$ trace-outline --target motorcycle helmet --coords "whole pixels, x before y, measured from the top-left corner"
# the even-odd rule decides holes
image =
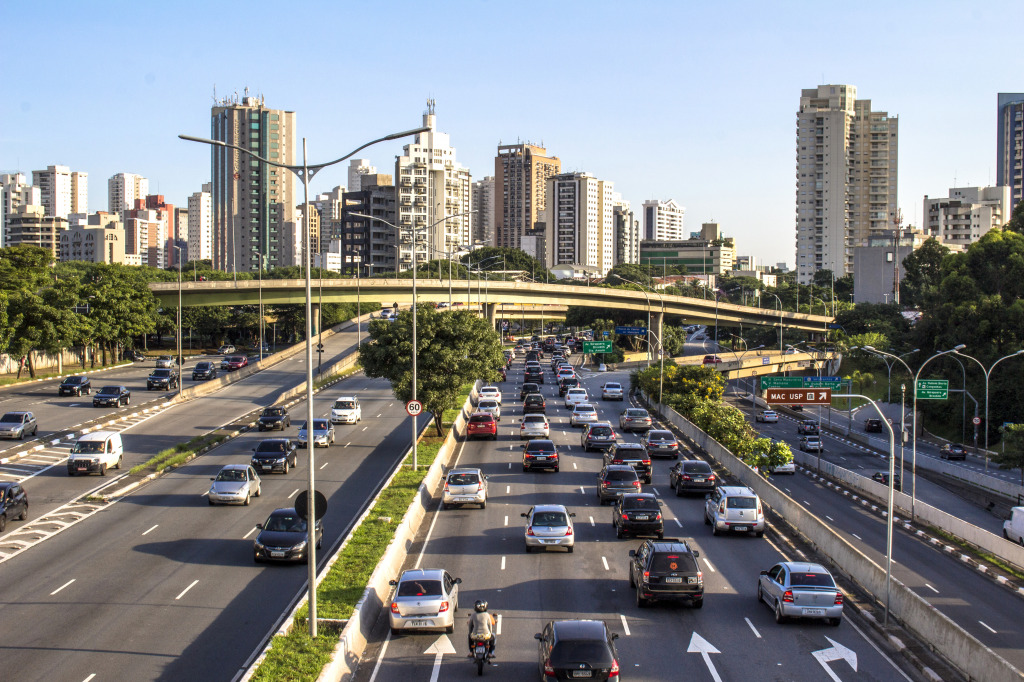
[[[488,605],[486,601],[481,600],[477,600],[475,603],[474,608],[476,612],[486,612]]]

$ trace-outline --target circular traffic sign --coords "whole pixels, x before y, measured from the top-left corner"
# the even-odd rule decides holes
[[[327,507],[327,501],[325,496],[319,491],[314,491],[314,507],[315,517],[318,521],[325,515]],[[302,518],[308,520],[308,491],[303,491],[296,497],[295,504],[296,513]]]
[[[981,421],[980,417],[975,416],[974,418],[973,416],[972,422],[975,426],[980,425]]]
[[[893,425],[894,423],[894,419],[892,418],[887,418],[887,423],[888,421],[889,425]]]
[[[411,400],[406,403],[406,409],[407,413],[411,416],[417,416],[423,412],[423,407],[422,403],[418,400]]]

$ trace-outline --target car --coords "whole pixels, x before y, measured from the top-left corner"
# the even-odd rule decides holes
[[[649,485],[652,481],[652,466],[650,458],[641,444],[629,442],[616,443],[605,451],[603,460],[604,464],[623,465],[629,465],[635,470],[639,478]]]
[[[548,421],[544,414],[524,414],[520,428],[520,440],[528,440],[532,438],[542,438],[547,439],[550,435],[550,429]]]
[[[824,447],[823,442],[819,436],[813,435],[809,435],[801,438],[799,442],[799,447],[801,451],[820,453],[824,451]]]
[[[524,400],[526,396],[532,393],[536,393],[540,391],[540,387],[539,384],[531,382],[526,382],[521,386],[520,393],[520,400]]]
[[[621,384],[616,382],[607,382],[602,387],[602,400],[609,401],[613,400],[622,401],[624,396],[624,392]]]
[[[797,423],[797,433],[802,435],[815,434],[815,435],[819,433],[819,427],[817,422],[813,420],[803,420]]]
[[[593,680],[618,680],[620,671],[615,641],[619,635],[611,633],[604,621],[592,620],[561,620],[548,622],[541,632],[534,635],[538,643],[539,668],[542,682],[583,678]]]
[[[796,467],[794,462],[792,460],[773,467],[768,468],[769,473],[775,475],[782,474],[795,475],[796,471]]]
[[[0,481],[0,533],[5,531],[8,521],[16,519],[23,520],[28,518],[29,503],[27,494],[21,484],[15,481]]]
[[[673,459],[678,459],[679,455],[680,447],[679,441],[671,431],[660,429],[650,429],[641,438],[640,442],[646,451],[649,457],[669,457]]]
[[[940,457],[949,460],[966,460],[967,452],[963,446],[958,444],[951,443],[943,445],[940,449]]]
[[[703,574],[696,561],[700,556],[699,551],[692,549],[686,541],[676,538],[666,538],[655,540],[644,540],[636,550],[630,550],[629,584],[635,589],[635,603],[640,609],[656,601],[669,601],[683,604],[699,609],[703,607],[704,599]]]
[[[533,393],[526,396],[523,405],[523,415],[537,413],[542,414],[546,414],[546,402],[542,394],[538,393]]]
[[[356,396],[339,396],[334,403],[330,415],[330,420],[332,424],[355,424],[361,422],[361,404]]]
[[[392,580],[388,583],[396,589],[389,605],[389,624],[392,634],[396,635],[406,630],[441,629],[448,633],[454,633],[454,621],[459,602],[459,589],[462,579],[453,576],[443,569],[410,569],[403,572],[398,580]]]
[[[496,369],[499,376],[501,382],[505,382],[507,379],[507,370],[505,366],[501,366]]]
[[[571,378],[576,377],[576,371],[570,368],[562,367],[557,369],[556,374],[556,380],[568,379]]]
[[[335,443],[335,431],[329,419],[313,419],[313,439],[314,447],[329,447]],[[307,448],[307,428],[308,422],[303,422],[299,429],[297,439],[297,443],[300,448]]]
[[[602,505],[615,500],[619,494],[641,492],[640,480],[635,470],[632,466],[625,464],[620,465],[606,464],[597,475],[597,498]],[[610,453],[606,453],[605,458],[607,459]]]
[[[173,356],[169,355],[162,355],[157,357],[156,364],[156,368],[160,368],[165,369],[170,368],[174,366],[174,360]]]
[[[234,345],[226,344],[220,347],[217,352],[222,355],[230,355],[236,353],[236,349]]]
[[[564,399],[564,408],[572,408],[575,404],[588,402],[588,395],[586,389],[582,388],[571,388],[566,391]]]
[[[259,497],[261,493],[261,480],[252,465],[236,464],[224,465],[215,477],[211,477],[212,483],[207,495],[209,505],[222,504],[235,504],[250,505],[250,497]]]
[[[773,410],[760,410],[755,417],[756,422],[771,423],[777,423],[779,419],[778,413]]]
[[[621,539],[629,535],[654,535],[660,538],[664,538],[664,522],[659,499],[652,493],[625,493],[618,496],[614,503],[612,515],[612,525],[616,532],[616,537]]]
[[[642,431],[648,431],[653,426],[653,421],[646,409],[640,408],[627,408],[620,413],[619,420],[619,424],[620,430],[633,432]]]
[[[881,418],[870,418],[865,420],[864,431],[868,432],[883,433],[883,424]]]
[[[803,410],[803,406],[799,404],[795,404],[797,405],[792,405],[788,406],[791,411],[802,412]]]
[[[873,480],[887,487],[889,486],[889,472],[879,471],[874,473],[871,477]],[[902,491],[901,478],[899,474],[894,474],[894,489],[898,491]]]
[[[574,526],[572,519],[576,515],[567,510],[563,505],[555,504],[545,504],[532,507],[520,515],[527,520],[524,532],[525,550],[529,554],[534,548],[565,547],[569,553],[573,553],[574,543]]]
[[[0,437],[11,439],[23,439],[27,436],[36,436],[38,429],[37,419],[32,412],[22,411],[12,411],[4,414],[0,419]]]
[[[493,440],[497,440],[497,421],[491,413],[478,412],[472,414],[467,423],[467,439],[479,438],[484,437]]]
[[[258,563],[266,561],[295,562],[304,561],[307,553],[308,531],[308,522],[298,514],[295,508],[279,508],[270,513],[266,521],[256,526],[260,531],[254,541],[254,561]],[[317,520],[314,527],[315,546],[318,550],[322,546],[323,525],[321,520]]]
[[[525,361],[529,366],[529,363],[538,361],[540,357],[536,350],[528,350],[525,356]]]
[[[91,392],[91,381],[89,377],[80,375],[66,377],[58,387],[58,396],[70,395],[74,396],[89,395]]]
[[[447,509],[455,505],[476,504],[482,509],[486,508],[487,496],[487,478],[479,468],[457,468],[449,471],[446,475],[442,498],[442,509]]]
[[[603,451],[615,445],[617,436],[613,430],[610,422],[601,421],[584,424],[581,436],[581,445],[585,453],[595,449]]]
[[[264,473],[280,471],[286,475],[291,468],[297,467],[298,457],[296,445],[286,438],[263,439],[254,449],[250,463],[257,472]]]
[[[544,384],[544,374],[542,369],[539,366],[526,368],[524,375],[524,381],[540,384]]]
[[[235,371],[247,366],[248,364],[248,358],[243,355],[230,355],[223,359],[221,363],[221,369],[228,371]]]
[[[155,369],[147,378],[147,391],[155,389],[167,391],[179,387],[179,376],[175,369],[169,368],[162,369]]]
[[[595,407],[588,403],[578,403],[574,405],[570,418],[570,424],[572,427],[581,426],[589,422],[596,422],[599,418]]]
[[[582,386],[577,376],[573,376],[573,377],[562,379],[558,381],[559,391],[559,396],[565,396],[568,390],[575,388],[581,388]]]
[[[69,476],[84,474],[97,473],[104,477],[109,468],[120,469],[123,461],[123,444],[120,433],[115,431],[97,431],[84,434],[76,441],[66,462],[66,469]]]
[[[119,385],[101,387],[93,399],[93,407],[108,406],[120,407],[122,405],[130,405],[131,393],[127,387]]]
[[[715,365],[719,364],[723,362],[722,358],[716,355],[705,355],[701,364],[706,365]]]
[[[501,406],[496,400],[489,398],[479,400],[476,408],[477,412],[489,413],[493,415],[496,421],[501,421]]]
[[[523,445],[523,471],[527,472],[536,469],[552,469],[556,474],[559,470],[559,454],[553,441],[549,439],[533,439]]]
[[[217,374],[217,369],[213,362],[203,361],[197,363],[193,369],[192,376],[192,380],[207,380],[216,378]]]
[[[704,516],[705,525],[712,525],[712,534],[717,536],[724,532],[753,533],[758,537],[762,537],[766,526],[761,500],[752,489],[742,486],[719,486],[706,497]]]
[[[792,618],[804,618],[823,619],[833,626],[840,626],[843,613],[844,596],[827,569],[817,563],[783,561],[760,573],[757,589],[757,598],[774,611],[776,623],[781,624]]]
[[[291,423],[289,414],[287,409],[283,407],[275,407],[271,406],[264,409],[257,421],[258,431],[284,429],[290,427]]]
[[[494,386],[484,386],[479,391],[478,396],[478,400],[489,399],[493,399],[500,405],[502,402],[502,396],[499,388]]]
[[[674,489],[676,496],[682,496],[688,492],[699,492],[707,494],[713,491],[718,482],[716,475],[709,464],[703,460],[688,459],[679,461],[669,470],[669,486]]]

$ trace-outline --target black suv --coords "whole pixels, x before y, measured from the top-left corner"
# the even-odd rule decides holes
[[[87,395],[91,393],[91,380],[86,376],[70,376],[63,380],[58,389],[58,395],[62,396],[66,395],[81,396],[83,393]]]
[[[950,460],[961,460],[965,461],[967,456],[967,451],[962,445],[951,443],[942,446],[940,450],[940,458]]]
[[[179,377],[176,370],[165,368],[154,369],[147,379],[147,391],[155,389],[160,390],[170,390],[178,387],[179,381]]]
[[[619,635],[611,633],[604,621],[592,620],[565,620],[548,622],[541,632],[534,635],[538,642],[539,665],[543,681],[576,679],[583,678],[593,680],[619,679],[618,654],[614,642]]]
[[[539,361],[539,355],[537,350],[531,350],[526,353],[525,358],[525,362],[535,361]]]
[[[283,430],[291,425],[289,413],[284,407],[267,407],[263,411],[259,418],[257,423],[258,431],[279,429]]]
[[[656,535],[659,539],[664,537],[664,522],[660,504],[656,496],[651,493],[631,493],[620,495],[615,502],[612,517],[612,522],[615,529],[617,538],[622,538],[628,535]]]
[[[192,380],[206,380],[216,378],[217,374],[217,369],[213,362],[198,362],[194,368],[192,374]]]
[[[819,428],[817,423],[813,420],[805,420],[798,422],[797,429],[798,434],[809,435],[814,435],[819,434]]]
[[[524,450],[523,457],[523,471],[525,472],[534,469],[551,469],[555,472],[559,472],[559,457],[557,449],[553,441],[546,439],[534,439],[523,445]]]
[[[288,438],[272,438],[262,440],[253,450],[251,465],[259,473],[278,471],[287,474],[290,468],[297,466],[298,456],[295,445]]]
[[[559,380],[559,395],[563,397],[570,388],[577,388],[581,386],[579,379],[574,376],[573,377],[565,378]]]
[[[614,502],[620,494],[641,492],[641,486],[639,477],[633,467],[626,465],[605,465],[597,476],[597,494],[600,504],[604,504],[609,501]]]
[[[540,391],[540,387],[539,384],[531,382],[526,382],[521,386],[520,395],[520,400],[524,400],[526,396],[532,393],[536,393]]]
[[[532,367],[527,369],[526,370],[524,376],[525,381],[540,384],[544,384],[544,374],[542,369],[538,367]]]
[[[877,418],[870,418],[865,421],[864,432],[872,432],[883,433],[883,424],[881,419]]]
[[[680,460],[669,470],[669,485],[674,489],[677,496],[681,496],[687,492],[698,492],[706,494],[712,492],[718,481],[716,476],[708,463],[702,460]]]
[[[604,465],[624,465],[632,467],[636,472],[637,476],[649,485],[652,481],[652,466],[650,457],[646,452],[643,446],[637,443],[627,442],[615,443],[604,454]]]
[[[698,568],[696,560],[700,552],[691,549],[685,541],[680,539],[646,540],[635,550],[630,550],[630,586],[636,589],[636,603],[638,607],[645,607],[653,601],[681,601],[695,608],[702,608],[704,593],[702,571]]]
[[[873,474],[871,478],[875,481],[887,487],[889,486],[889,473],[880,471]],[[893,488],[898,491],[902,491],[901,478],[899,474],[894,474],[894,484]]]
[[[641,442],[649,457],[662,456],[678,459],[679,455],[679,443],[673,432],[666,430],[655,430],[653,429],[646,432],[641,438]]]
[[[523,404],[523,415],[533,413],[546,414],[546,402],[543,395],[538,392],[527,395]]]
[[[4,531],[8,521],[14,519],[25,520],[28,515],[29,502],[26,493],[19,483],[11,481],[0,482],[0,532]]]

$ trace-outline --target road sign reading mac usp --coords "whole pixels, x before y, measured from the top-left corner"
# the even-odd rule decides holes
[[[813,405],[829,405],[831,401],[831,389],[826,388],[820,389],[767,388],[765,392],[765,402],[772,403]]]
[[[406,403],[406,409],[407,413],[411,416],[417,416],[422,413],[423,409],[422,403],[418,400],[411,400]]]

